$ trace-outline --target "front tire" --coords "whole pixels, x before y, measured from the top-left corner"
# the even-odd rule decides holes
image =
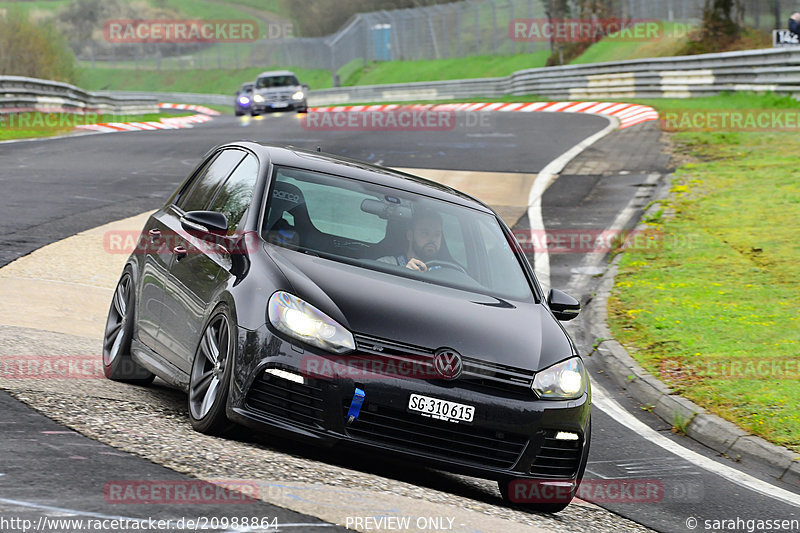
[[[204,329],[193,360],[190,376],[189,393],[189,416],[192,427],[199,432],[212,435],[221,435],[227,433],[233,426],[226,414],[226,406],[235,350],[235,337],[233,329],[233,322],[226,307],[221,305],[214,313]]]
[[[104,373],[106,377],[113,380],[143,385],[151,384],[155,376],[135,362],[130,355],[131,344],[133,336],[135,311],[135,299],[133,278],[130,271],[126,268],[115,289],[108,315],[105,330],[103,345],[103,363]]]
[[[570,501],[559,501],[551,503],[524,503],[514,502],[510,495],[510,484],[515,480],[511,479],[499,480],[498,485],[503,501],[507,505],[515,507],[528,512],[545,513],[557,513],[562,511],[570,505],[572,498],[577,495],[587,466],[589,450],[591,441],[591,417],[587,422],[585,436],[585,444],[574,486]]]

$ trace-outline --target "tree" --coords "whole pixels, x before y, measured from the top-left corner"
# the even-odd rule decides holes
[[[741,36],[744,11],[742,0],[705,0],[702,25],[700,31],[692,37],[683,52],[687,54],[698,54],[725,50]]]
[[[74,57],[67,43],[51,22],[42,22],[34,24],[22,9],[10,9],[5,16],[0,16],[0,75],[15,75],[69,82],[75,81]]]

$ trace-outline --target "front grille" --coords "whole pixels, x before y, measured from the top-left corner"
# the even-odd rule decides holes
[[[324,423],[323,414],[323,401],[320,387],[309,384],[300,384],[263,372],[256,378],[249,390],[246,399],[246,404],[248,408],[275,418],[286,420],[304,426],[322,428]]]
[[[463,372],[458,381],[481,388],[486,388],[533,395],[530,387],[533,380],[534,372],[469,357],[463,357]],[[435,376],[433,361],[435,350],[363,335],[355,335],[357,353],[384,357],[398,361],[405,361],[414,363],[424,368],[422,374],[428,376]]]
[[[365,404],[362,408],[359,418],[346,428],[348,435],[357,440],[386,445],[438,458],[503,469],[512,469],[527,444],[527,438],[523,435],[493,431],[463,424],[458,424],[431,419],[407,412]],[[346,417],[350,402],[345,402],[343,412]]]
[[[555,439],[556,431],[548,431],[544,436],[541,446],[530,469],[530,473],[542,478],[549,478],[570,479],[576,475],[580,464],[582,453],[582,440],[572,441]]]

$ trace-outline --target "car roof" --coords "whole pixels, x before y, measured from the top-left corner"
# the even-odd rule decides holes
[[[254,82],[246,82],[241,85],[241,89],[242,88],[252,87],[254,84]]]
[[[274,71],[266,71],[259,74],[258,78],[264,77],[279,76],[295,76],[294,72],[286,70],[276,70]]]
[[[240,146],[252,151],[275,165],[306,169],[352,178],[419,194],[473,208],[491,214],[495,214],[486,204],[467,194],[450,187],[422,177],[389,168],[374,165],[361,161],[323,152],[311,151],[295,147],[249,141],[242,141],[223,145],[226,146]]]

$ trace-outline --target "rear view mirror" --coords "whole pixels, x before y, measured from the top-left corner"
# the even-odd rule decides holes
[[[411,208],[396,204],[391,204],[383,202],[379,200],[367,199],[362,201],[361,210],[379,217],[386,220],[409,220],[413,217]]]
[[[188,231],[194,231],[209,234],[218,234],[223,235],[227,233],[228,227],[228,221],[226,216],[222,213],[210,211],[191,211],[184,214],[181,218],[181,224],[184,229]]]
[[[579,315],[581,308],[580,302],[571,296],[562,291],[555,289],[551,289],[548,296],[548,305],[556,318],[561,321],[569,321],[575,318]]]

